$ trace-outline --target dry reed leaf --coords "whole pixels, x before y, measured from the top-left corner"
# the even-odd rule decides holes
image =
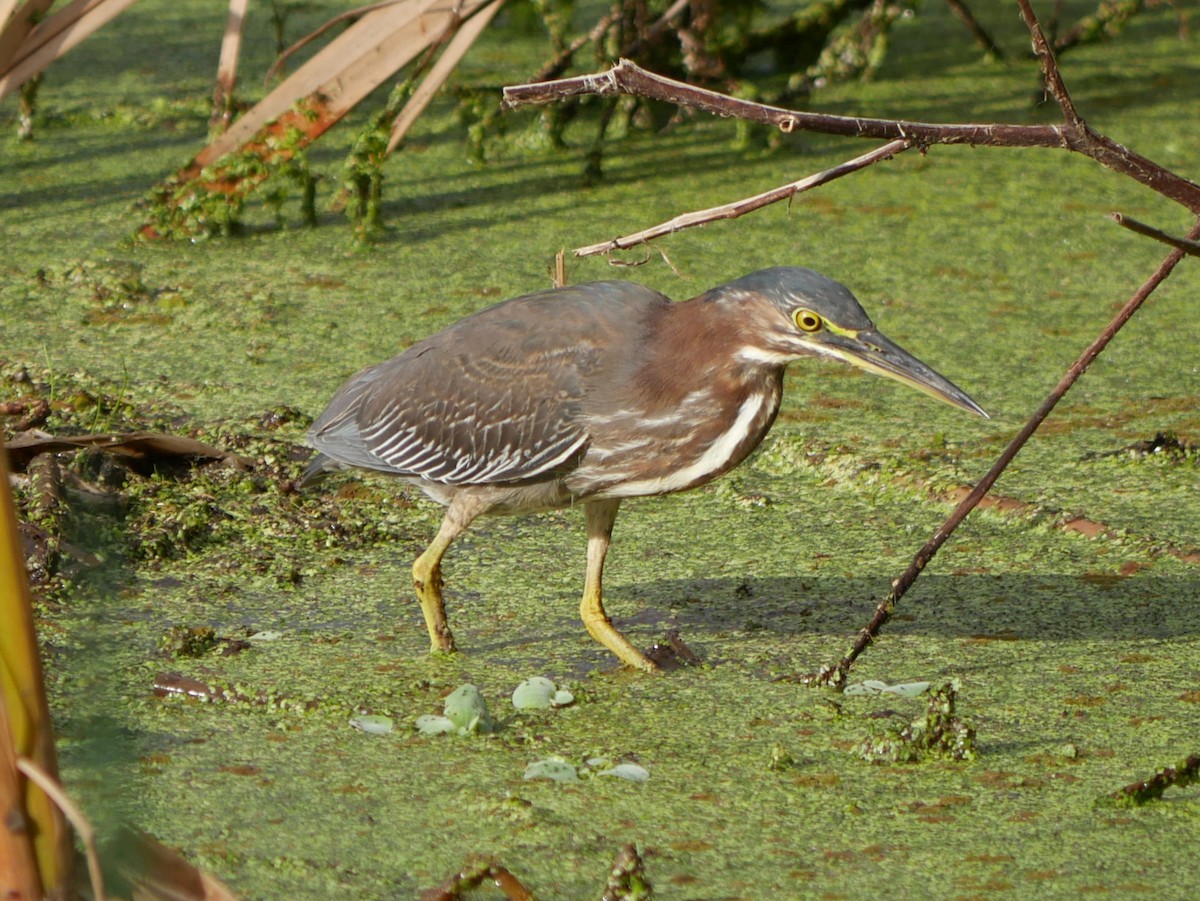
[[[457,32],[448,44],[436,63],[398,115],[393,125],[386,153],[390,155],[395,149],[433,97],[503,4],[504,0],[495,0],[473,15],[463,23],[457,27]]]
[[[14,21],[12,30],[6,27],[0,35],[0,99],[19,88],[22,84],[39,74],[54,61],[66,53],[133,4],[137,0],[76,0],[24,33],[18,27],[20,21]],[[43,10],[51,5],[40,1],[36,4]],[[25,15],[24,8],[16,13],[17,18]]]
[[[245,18],[249,0],[230,0],[227,21],[222,40],[218,67],[217,80],[213,98],[213,112],[209,123],[222,129],[228,126],[232,111],[232,100],[237,79],[237,72]]]
[[[410,0],[370,11],[322,49],[198,154],[191,165],[178,178],[189,182],[201,169],[251,142],[272,123],[282,119],[299,130],[308,144],[343,117],[354,105],[431,43],[435,35],[440,35],[454,14],[450,7],[436,8],[443,0]],[[478,2],[469,2],[468,8],[478,7]],[[285,118],[290,111],[299,113]]]
[[[52,4],[55,0],[27,0],[23,4],[18,0],[0,0],[0,75],[11,67],[17,49],[36,25],[37,21]]]
[[[31,834],[28,829],[13,827],[19,825],[11,815],[0,826],[0,892],[4,897],[33,898],[42,896],[41,887]],[[16,768],[15,745],[7,712],[8,687],[4,685],[4,691],[0,692],[0,809],[13,812],[23,811],[25,802],[21,779]],[[7,680],[9,674],[0,672],[0,679]]]
[[[122,874],[132,885],[131,901],[238,901],[238,897],[215,877],[199,869],[149,835],[128,830],[121,834],[120,842],[128,857],[120,866]]]

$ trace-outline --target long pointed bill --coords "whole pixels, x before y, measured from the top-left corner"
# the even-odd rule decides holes
[[[822,350],[859,368],[891,378],[950,405],[986,418],[988,414],[967,394],[951,382],[872,328],[859,331],[856,335],[828,334],[822,345]]]

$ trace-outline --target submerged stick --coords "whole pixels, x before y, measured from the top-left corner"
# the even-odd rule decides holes
[[[1024,445],[1071,387],[1153,292],[1171,273],[1185,255],[1183,250],[1173,249],[1155,271],[1122,307],[1100,334],[1069,368],[1059,382],[1005,449],[985,475],[913,558],[906,570],[892,583],[892,588],[847,654],[833,667],[824,667],[819,673],[803,678],[804,682],[843,685],[852,665],[890,619],[895,605],[916,581],[921,572],[971,511],[976,507]],[[1200,239],[1200,222],[1188,234],[1188,240]]]
[[[422,892],[420,901],[460,901],[466,893],[478,888],[489,881],[502,892],[508,901],[534,901],[534,896],[507,868],[493,861],[487,861],[466,866],[437,888]]]
[[[1135,807],[1161,799],[1166,789],[1173,786],[1186,787],[1200,782],[1200,754],[1193,754],[1173,766],[1158,771],[1153,777],[1130,784],[1097,800],[1097,806]]]

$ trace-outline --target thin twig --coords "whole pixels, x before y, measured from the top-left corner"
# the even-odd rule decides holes
[[[573,254],[582,257],[626,249],[675,232],[715,221],[732,219],[814,188],[891,157],[914,146],[913,142],[902,139],[890,142],[867,153],[825,170],[754,196],[719,206],[683,214],[668,221],[632,234],[612,239],[608,241],[575,249]]]
[[[104,890],[103,874],[95,842],[94,831],[90,823],[79,808],[73,803],[58,781],[32,760],[24,757],[18,757],[16,761],[17,769],[39,787],[59,809],[75,830],[84,846],[93,896],[96,901],[103,901],[107,897]]]
[[[1017,0],[1023,20],[1030,33],[1033,49],[1041,65],[1047,89],[1062,111],[1068,127],[1073,129],[1086,130],[1086,126],[1076,109],[1059,71],[1052,49],[1028,0]]]
[[[948,5],[953,13],[968,29],[987,54],[994,59],[998,60],[1006,58],[1004,53],[974,16],[963,0],[947,0]]]
[[[868,647],[891,616],[896,603],[909,590],[923,570],[950,536],[987,493],[1024,445],[1071,387],[1151,294],[1168,276],[1185,255],[1182,250],[1173,249],[1155,271],[1124,305],[1091,345],[1082,353],[976,486],[961,502],[931,538],[916,554],[907,568],[892,584],[892,588],[845,657],[833,668],[826,667],[813,676],[805,677],[804,681],[841,685],[857,657]],[[1200,221],[1188,235],[1188,240],[1200,239]]]
[[[1189,255],[1200,256],[1200,242],[1186,240],[1169,234],[1118,212],[1113,212],[1109,217],[1118,224],[1141,235],[1149,237],[1176,248]]]

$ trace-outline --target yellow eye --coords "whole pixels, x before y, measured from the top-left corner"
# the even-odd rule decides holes
[[[801,309],[794,312],[793,317],[795,324],[801,331],[808,332],[815,332],[821,329],[823,325],[823,320],[818,314],[810,310]]]

